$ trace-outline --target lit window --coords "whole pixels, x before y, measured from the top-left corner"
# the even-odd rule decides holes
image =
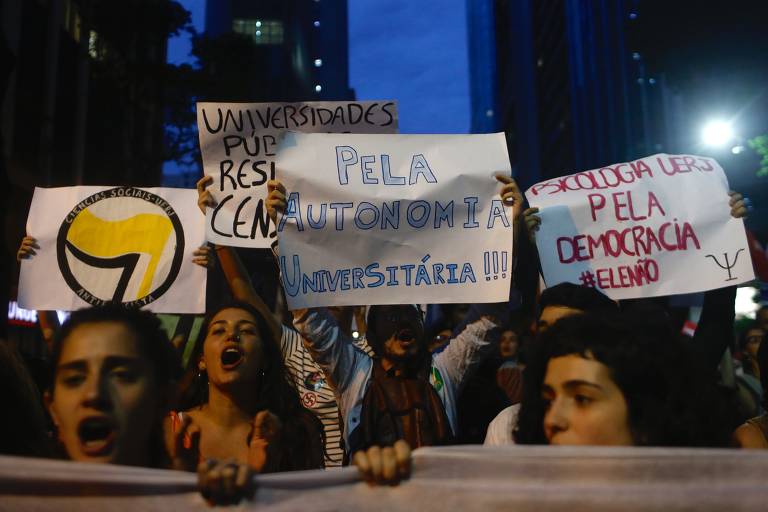
[[[320,21],[316,20],[313,23],[314,27],[316,27],[316,28],[320,27]]]
[[[244,19],[234,19],[232,27],[233,32],[248,36],[257,44],[262,45],[271,45],[282,44],[284,40],[284,29],[282,21],[266,20]]]
[[[317,84],[319,85],[315,85],[315,92],[319,93],[320,91],[321,93],[322,89],[321,85]]]
[[[96,31],[91,30],[89,36],[88,52],[93,59],[100,60],[102,56],[100,50],[100,39]]]
[[[322,59],[315,59],[314,62],[314,66],[317,67],[321,67],[323,63]]]

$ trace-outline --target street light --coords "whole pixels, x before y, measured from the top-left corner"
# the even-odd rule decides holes
[[[706,145],[716,147],[721,147],[725,145],[735,137],[730,123],[722,120],[714,120],[709,122],[702,128],[702,140]]]

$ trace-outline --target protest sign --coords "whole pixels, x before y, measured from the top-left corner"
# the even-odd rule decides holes
[[[563,282],[571,282],[597,288],[615,300],[698,292],[746,282],[754,278],[743,221],[730,216],[727,178],[715,159],[698,156],[658,154],[638,160],[552,179],[535,185],[525,192],[531,206],[539,207],[542,223],[536,239],[545,281],[550,286]]]
[[[288,130],[304,132],[365,133],[396,133],[398,124],[396,103],[392,101],[339,102],[269,103],[197,103],[198,130],[205,175],[212,176],[214,180],[209,189],[217,204],[215,208],[209,208],[206,215],[206,237],[211,242],[222,245],[257,248],[269,248],[276,242],[276,234],[270,222],[264,202],[267,195],[266,181],[275,178],[275,153],[281,135]]]
[[[512,209],[503,205],[498,195],[501,186],[493,176],[495,172],[511,175],[504,134],[472,135],[373,135],[288,133],[278,150],[278,173],[289,193],[286,211],[278,220],[279,260],[284,289],[290,309],[331,305],[475,302],[507,301],[511,279]]]
[[[81,186],[58,188],[36,188],[27,223],[27,234],[37,239],[40,248],[33,258],[22,261],[19,288],[19,304],[24,308],[44,310],[73,310],[110,301],[120,302],[129,307],[142,307],[156,312],[175,313],[203,313],[205,308],[206,269],[192,263],[192,252],[204,243],[204,220],[196,206],[196,191],[185,189]]]

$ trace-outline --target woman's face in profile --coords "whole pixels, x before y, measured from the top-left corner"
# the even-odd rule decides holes
[[[544,417],[544,431],[549,444],[558,445],[634,445],[630,430],[627,405],[624,395],[612,379],[610,369],[600,362],[575,354],[551,358],[549,361],[542,389],[542,398],[546,405],[546,411]]]

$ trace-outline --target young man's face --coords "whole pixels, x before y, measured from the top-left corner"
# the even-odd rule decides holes
[[[376,333],[383,341],[383,357],[398,361],[407,360],[419,355],[425,348],[423,325],[420,311],[413,306],[401,305],[381,306],[377,308],[375,322]]]

